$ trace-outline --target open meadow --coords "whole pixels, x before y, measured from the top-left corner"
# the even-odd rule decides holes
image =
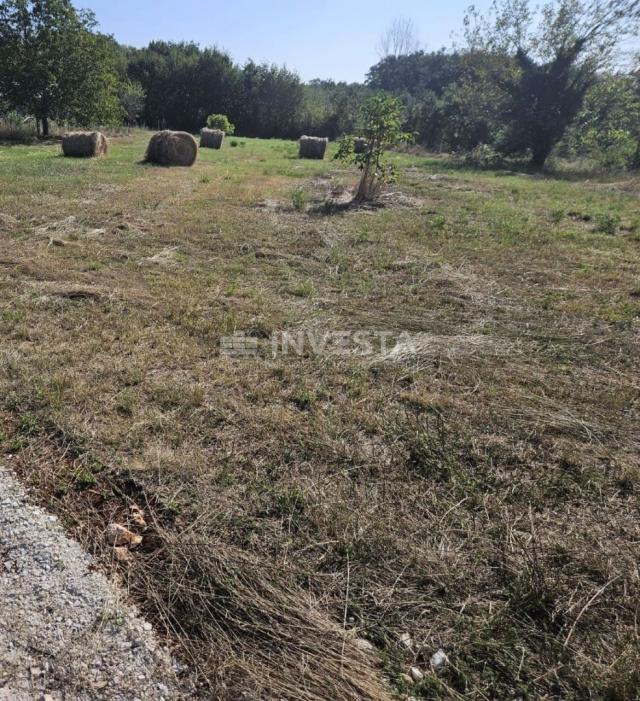
[[[452,159],[393,153],[400,177],[377,206],[347,206],[359,172],[334,160],[300,161],[294,141],[229,138],[221,151],[202,150],[193,169],[142,165],[148,131],[111,139],[109,155],[100,159],[64,159],[59,144],[0,146],[0,450],[39,500],[63,517],[65,525],[114,574],[196,675],[203,698],[304,701],[409,699],[637,699],[640,680],[638,605],[640,598],[640,176],[590,177],[568,172],[556,177],[466,168]],[[143,544],[120,562],[103,537],[109,523],[123,523],[143,536]],[[442,649],[448,661],[432,669],[432,656]]]

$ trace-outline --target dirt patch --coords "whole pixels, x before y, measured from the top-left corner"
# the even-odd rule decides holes
[[[256,209],[269,213],[276,213],[285,209],[283,204],[275,199],[266,198],[259,201],[255,204]]]
[[[11,215],[0,213],[0,227],[9,230],[13,230],[17,228],[19,224],[19,220]]]

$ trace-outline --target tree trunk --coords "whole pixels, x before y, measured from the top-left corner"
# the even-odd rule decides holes
[[[636,152],[633,160],[632,167],[636,169],[640,169],[640,140],[639,138],[637,145]]]
[[[48,138],[49,134],[49,120],[46,116],[42,118],[42,137],[43,139]]]
[[[369,163],[367,163],[363,172],[356,195],[355,200],[358,204],[366,201],[370,198],[370,169],[371,167]]]
[[[361,179],[355,199],[356,203],[370,202],[374,200],[377,193],[377,188],[376,175],[374,172],[368,171]]]
[[[531,162],[532,167],[537,170],[541,170],[544,166],[552,150],[552,146],[543,145],[536,148],[533,152]]]

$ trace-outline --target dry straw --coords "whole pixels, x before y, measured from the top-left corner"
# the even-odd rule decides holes
[[[329,142],[328,138],[313,137],[307,136],[301,136],[299,144],[299,158],[317,159],[322,160],[325,156],[327,147]]]
[[[69,157],[98,157],[106,154],[108,150],[108,143],[106,137],[100,132],[95,131],[93,132],[72,132],[64,135],[62,141],[62,148],[64,156]]]
[[[190,641],[188,653],[216,698],[286,699],[292,701],[391,701],[392,697],[376,668],[374,656],[360,650],[344,630],[324,614],[308,592],[294,585],[280,569],[255,556],[215,539],[195,525],[181,534],[158,529],[160,549],[148,557],[140,557],[134,572],[130,570],[129,587],[145,602],[145,612],[184,641]],[[237,692],[232,696],[223,693],[230,686]]]
[[[210,148],[218,150],[221,149],[225,134],[222,130],[203,128],[201,131],[201,137],[200,144],[201,148]]]
[[[145,157],[147,162],[168,166],[191,166],[196,162],[198,151],[198,146],[196,140],[190,133],[166,130],[157,133],[153,135],[149,143]]]

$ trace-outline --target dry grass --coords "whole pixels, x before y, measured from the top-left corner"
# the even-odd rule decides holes
[[[328,162],[299,161],[294,143],[247,141],[246,147],[204,154],[190,171],[137,166],[143,136],[115,139],[109,160],[70,162],[55,156],[55,148],[1,149],[0,383],[5,423],[3,447],[25,479],[124,580],[133,595],[194,666],[203,697],[312,699],[459,698],[634,699],[639,685],[637,624],[640,466],[637,339],[640,277],[638,181],[587,183],[467,172],[448,162],[398,156],[402,181],[385,208],[335,210],[333,194],[355,184],[358,175]],[[331,348],[323,355],[271,357],[272,332],[346,330],[409,331],[417,339],[371,355]],[[110,520],[125,522],[132,502],[143,507],[148,524],[142,549],[129,565],[113,564],[101,536]],[[220,354],[220,339],[238,329],[258,338],[258,357],[230,358]],[[312,203],[305,214],[290,205],[293,185],[303,186]],[[442,647],[451,663],[439,673],[429,671],[430,656]],[[606,214],[620,217],[614,236],[597,230]],[[418,685],[403,676],[414,663],[426,673]],[[353,642],[366,637],[377,650],[367,658]]]

